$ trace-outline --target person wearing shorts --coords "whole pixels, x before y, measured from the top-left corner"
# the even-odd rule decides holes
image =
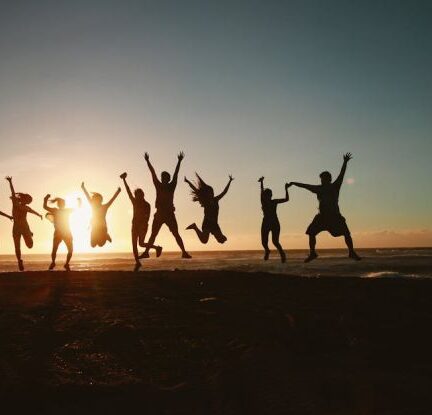
[[[325,171],[320,174],[321,185],[314,185],[292,182],[292,185],[308,190],[316,194],[319,202],[319,212],[308,227],[306,233],[309,237],[310,254],[304,261],[309,262],[318,257],[316,250],[316,235],[323,231],[328,231],[333,237],[344,236],[349,253],[349,257],[355,260],[361,259],[354,250],[351,234],[346,222],[345,218],[341,215],[339,207],[339,195],[348,163],[352,158],[351,153],[346,153],[343,158],[343,164],[339,175],[333,183],[331,173]]]
[[[189,259],[191,257],[184,247],[184,244],[178,230],[178,226],[175,214],[174,199],[174,195],[177,184],[179,169],[185,153],[180,152],[178,156],[178,160],[172,180],[170,174],[164,170],[161,174],[161,180],[159,180],[150,161],[148,153],[145,153],[145,159],[152,176],[152,179],[156,189],[156,210],[152,225],[152,231],[145,250],[140,256],[140,258],[148,258],[150,248],[152,247],[161,228],[164,224],[169,228],[182,252],[182,258]]]

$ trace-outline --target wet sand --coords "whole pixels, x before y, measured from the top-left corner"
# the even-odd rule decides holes
[[[432,403],[431,383],[432,371],[432,279],[300,278],[274,274],[205,271],[151,272],[39,272],[0,274],[0,396],[3,413],[92,414],[144,413],[159,414],[362,414],[429,414]]]

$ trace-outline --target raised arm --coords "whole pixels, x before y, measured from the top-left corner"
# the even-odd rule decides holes
[[[146,152],[144,155],[145,160],[151,173],[152,179],[155,185],[160,184],[160,182],[157,177],[156,173],[151,163],[149,158],[149,154]]]
[[[134,201],[134,197],[126,180],[127,174],[128,173],[123,173],[120,177],[123,181],[128,195],[132,203]]]
[[[180,168],[181,163],[184,158],[184,153],[181,151],[178,155],[178,160],[174,173],[171,183],[175,186],[177,185],[178,176]]]
[[[86,188],[84,182],[82,182],[81,187],[81,188],[85,195],[89,203],[91,203],[91,197]]]
[[[222,192],[217,196],[216,197],[217,200],[219,200],[223,198],[225,196],[229,189],[231,182],[235,179],[233,179],[232,175],[229,175],[229,180],[226,186]]]
[[[27,212],[36,215],[34,216],[38,216],[42,221],[43,217],[43,216],[31,208],[27,206]]]
[[[303,188],[310,191],[314,193],[318,193],[317,192],[320,186],[316,185],[313,185],[296,182],[291,182],[290,185],[293,185],[298,187]]]
[[[262,194],[264,190],[264,176],[263,176],[259,178],[258,181],[260,183],[260,187],[261,193]]]
[[[12,181],[12,177],[11,176],[7,176],[6,179],[9,183],[11,194],[14,199],[16,195]]]
[[[189,181],[186,177],[185,175],[184,179],[185,183],[187,183],[193,191],[197,192],[198,190],[191,181]]]
[[[0,211],[0,216],[6,217],[7,218],[11,220],[13,220],[13,217],[5,213]]]
[[[48,206],[48,201],[51,196],[50,194],[47,194],[44,198],[43,208],[49,212],[52,213],[56,210],[55,209]]]
[[[288,188],[293,184],[289,183],[290,184],[286,183],[285,186],[285,198],[277,199],[275,199],[275,202],[279,204],[280,203],[284,203],[289,201],[289,197]]]
[[[121,190],[120,186],[116,191],[112,197],[105,206],[110,207],[115,200],[117,198],[121,191]]]
[[[352,159],[352,154],[350,153],[346,153],[343,157],[343,164],[340,172],[338,177],[337,178],[333,183],[339,187],[342,185],[348,162]]]

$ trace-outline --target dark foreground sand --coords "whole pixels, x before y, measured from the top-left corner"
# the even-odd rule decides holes
[[[0,413],[99,414],[141,413],[156,414],[341,414],[431,414],[432,407],[432,280],[326,278],[312,279],[262,274],[188,271],[178,272],[153,272],[135,274],[126,272],[34,273],[0,275]]]

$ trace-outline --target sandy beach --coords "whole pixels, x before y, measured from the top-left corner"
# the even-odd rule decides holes
[[[159,271],[142,273],[120,272],[38,272],[2,274],[0,280],[0,390],[2,407],[13,413],[23,412],[57,414],[133,413],[138,407],[141,413],[186,414],[407,414],[428,413],[432,400],[430,389],[432,339],[429,333],[432,322],[432,280],[422,279],[301,278],[260,273],[186,271],[168,272]]]

